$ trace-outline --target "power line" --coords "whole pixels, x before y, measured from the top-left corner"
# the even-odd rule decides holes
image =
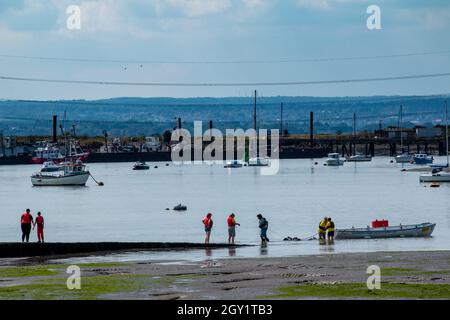
[[[78,80],[49,79],[43,78],[14,77],[8,76],[0,76],[0,80],[53,83],[68,84],[102,85],[119,86],[143,86],[176,87],[219,87],[266,86],[290,86],[309,85],[332,84],[347,83],[372,82],[402,80],[430,78],[445,77],[450,76],[450,72],[445,73],[426,74],[416,75],[395,76],[389,77],[367,78],[351,79],[329,80],[303,81],[281,82],[253,82],[231,83],[187,83],[142,82],[126,82],[104,81]]]
[[[350,61],[384,59],[395,58],[421,56],[436,55],[449,54],[450,50],[444,50],[438,51],[419,52],[395,54],[361,56],[339,57],[314,58],[284,59],[251,60],[170,60],[142,60],[120,59],[96,59],[80,58],[58,57],[35,56],[4,54],[0,54],[1,58],[33,60],[55,62],[70,62],[93,63],[110,63],[133,64],[276,64],[299,63],[312,63],[325,62]]]

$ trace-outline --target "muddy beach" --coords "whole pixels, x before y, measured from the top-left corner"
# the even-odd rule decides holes
[[[428,252],[390,252],[330,254],[278,258],[249,258],[194,261],[147,261],[108,263],[88,263],[78,264],[81,271],[81,290],[68,290],[66,283],[69,276],[66,272],[68,263],[59,263],[59,259],[43,258],[8,258],[0,259],[0,299],[178,299],[183,300],[198,299],[202,300],[219,299],[244,300],[249,299],[422,299],[450,299],[450,251],[430,251]],[[371,290],[367,289],[367,267],[377,265],[381,272],[381,290]]]

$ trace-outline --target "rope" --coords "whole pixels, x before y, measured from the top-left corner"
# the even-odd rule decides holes
[[[319,234],[317,233],[309,237],[305,238],[290,237],[286,237],[283,241],[308,241],[317,240],[316,236]]]
[[[95,179],[91,173],[89,173],[90,176],[98,186],[104,186],[104,183],[100,181],[99,183],[96,179]]]

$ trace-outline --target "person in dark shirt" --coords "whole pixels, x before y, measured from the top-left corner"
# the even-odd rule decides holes
[[[259,221],[260,235],[262,243],[263,244],[264,244],[270,241],[269,240],[267,236],[268,224],[268,222],[266,218],[265,218],[260,214],[258,214],[257,217]]]

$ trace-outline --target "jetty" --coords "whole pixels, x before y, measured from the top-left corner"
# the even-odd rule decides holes
[[[0,258],[11,258],[34,257],[46,256],[69,255],[80,255],[96,253],[102,253],[102,254],[121,251],[172,251],[183,250],[206,249],[217,249],[243,247],[246,245],[211,244],[208,245],[195,243],[172,243],[150,242],[80,242],[78,243],[0,243]]]

